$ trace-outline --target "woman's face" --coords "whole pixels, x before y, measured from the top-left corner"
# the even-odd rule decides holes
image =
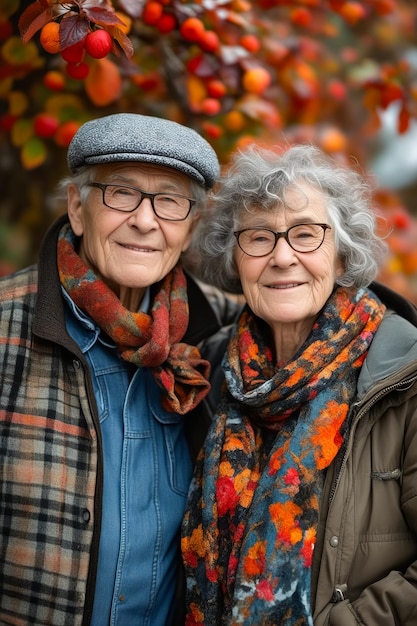
[[[273,252],[263,257],[249,257],[236,244],[235,259],[244,294],[249,305],[253,312],[269,324],[276,339],[284,336],[287,331],[294,339],[294,343],[299,344],[307,337],[319,312],[326,302],[333,290],[336,278],[343,273],[343,266],[336,254],[333,230],[327,230],[322,245],[314,252],[302,253],[294,251],[283,237],[279,238]],[[287,194],[286,201],[288,207],[278,207],[276,212],[259,210],[244,216],[240,229],[256,227],[266,228],[281,232],[298,223],[328,223],[327,211],[323,195],[314,188],[304,185],[302,189],[304,193],[293,191]]]
[[[191,241],[195,219],[190,215],[183,221],[172,222],[159,219],[155,214],[148,198],[143,199],[139,207],[130,213],[113,210],[103,204],[102,193],[100,189],[92,187],[86,202],[81,204],[78,188],[72,184],[68,191],[68,212],[72,228],[75,234],[81,238],[79,254],[91,269],[118,295],[127,289],[136,289],[143,294],[146,288],[164,278],[175,266],[182,252],[186,250]],[[169,192],[183,195],[190,198],[190,179],[185,175],[170,168],[148,164],[122,163],[115,163],[99,166],[94,176],[95,182],[134,186],[146,192]]]

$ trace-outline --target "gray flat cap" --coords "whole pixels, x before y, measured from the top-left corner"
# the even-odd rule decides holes
[[[219,173],[219,163],[215,152],[208,142],[194,130],[175,122],[155,117],[131,113],[121,113],[106,116],[86,122],[78,129],[69,146],[67,156],[69,169],[73,173],[85,165],[126,161],[133,161],[156,164],[171,167],[188,175],[206,188],[212,187]]]

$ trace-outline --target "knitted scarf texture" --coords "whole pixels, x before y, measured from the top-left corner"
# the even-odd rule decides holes
[[[357,377],[375,333],[386,309],[371,291],[337,288],[320,314],[308,338],[291,361],[277,369],[266,325],[248,309],[244,310],[228,349],[224,363],[227,388],[197,463],[183,525],[182,547],[187,579],[187,626],[254,626],[312,626],[310,589],[312,560],[324,474],[342,446],[348,413],[356,392]]]
[[[150,313],[132,312],[125,308],[111,289],[95,275],[75,251],[76,237],[68,223],[61,230],[58,242],[58,267],[61,283],[76,305],[83,311],[115,342],[123,359],[140,367],[150,367],[155,380],[162,391],[162,403],[165,408],[171,411],[184,414],[193,409],[207,394],[210,388],[208,380],[210,364],[202,358],[197,348],[181,342],[188,325],[188,304],[185,275],[178,264],[156,287]]]

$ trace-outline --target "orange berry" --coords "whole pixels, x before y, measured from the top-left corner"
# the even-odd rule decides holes
[[[85,37],[84,39],[66,48],[61,51],[61,56],[66,62],[73,63],[79,63],[83,59],[85,51]]]
[[[142,19],[144,23],[151,26],[156,24],[162,16],[163,11],[163,7],[158,1],[151,0],[145,4],[142,14]]]
[[[363,5],[360,2],[350,1],[344,3],[339,12],[348,24],[353,25],[366,16],[366,11]]]
[[[347,138],[341,131],[336,128],[329,128],[322,133],[320,140],[321,146],[323,150],[329,153],[342,152],[346,150],[347,146]]]
[[[60,27],[59,23],[55,22],[49,22],[42,27],[40,35],[40,43],[46,52],[53,54],[55,54],[59,52],[61,48],[60,43],[59,31]]]
[[[269,73],[265,68],[261,67],[258,67],[247,70],[243,75],[242,80],[242,84],[245,90],[251,93],[257,94],[261,94],[268,88],[271,83],[271,77]]]
[[[112,45],[112,38],[110,34],[105,30],[101,29],[97,29],[97,30],[90,32],[87,36],[85,40],[85,49],[88,54],[93,58],[98,59],[104,58],[111,51]]]
[[[63,147],[68,147],[69,144],[80,126],[80,123],[71,120],[63,123],[58,129],[55,134],[54,138],[57,145]]]
[[[56,70],[50,70],[44,75],[43,82],[46,87],[52,91],[63,91],[65,84],[65,78],[61,72]]]
[[[311,12],[307,8],[303,7],[298,7],[291,10],[290,17],[291,22],[297,26],[305,28],[311,26],[313,19]]]
[[[168,34],[169,32],[173,31],[176,25],[176,18],[172,14],[168,13],[163,13],[161,17],[156,24],[157,29],[163,34]]]
[[[180,27],[180,33],[183,38],[188,41],[194,42],[198,42],[201,38],[205,30],[204,25],[200,19],[195,17],[190,17],[183,22]]]
[[[74,79],[82,80],[88,76],[89,70],[89,65],[83,61],[79,63],[67,63],[66,69],[67,75]]]
[[[236,132],[240,132],[244,128],[245,124],[245,117],[241,112],[236,110],[232,110],[225,115],[224,122],[224,126],[229,130]]]
[[[244,48],[249,52],[254,53],[258,52],[260,48],[260,42],[257,36],[252,34],[246,34],[241,37],[239,41],[240,45]]]

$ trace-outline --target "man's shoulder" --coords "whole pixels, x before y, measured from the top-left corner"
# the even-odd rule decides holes
[[[8,275],[0,277],[0,302],[4,305],[8,302],[15,302],[29,297],[33,297],[36,295],[38,286],[38,269],[36,264]]]

